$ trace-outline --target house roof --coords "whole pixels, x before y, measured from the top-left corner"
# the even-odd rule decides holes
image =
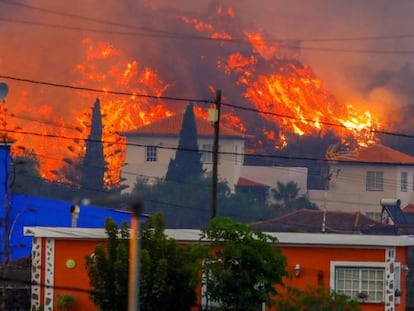
[[[268,188],[269,186],[265,184],[254,181],[246,178],[240,177],[237,182],[237,186],[254,187],[266,187]]]
[[[119,132],[120,135],[125,136],[179,136],[180,131],[183,123],[184,112],[154,122],[148,125],[137,128],[130,131],[123,132]],[[198,136],[214,136],[214,128],[211,122],[202,118],[195,116],[195,120],[197,131]],[[222,137],[247,138],[251,136],[226,127],[221,125],[220,128],[220,136]]]
[[[353,233],[364,232],[374,226],[384,226],[379,223],[358,212],[348,213],[350,212],[332,211],[326,211],[326,212],[319,210],[301,209],[280,217],[251,223],[252,228],[256,230],[272,232],[322,232],[322,228],[325,216],[325,233]]]
[[[12,195],[10,199],[10,203],[12,207],[10,211],[10,220],[13,224],[11,227],[9,238],[11,247],[11,259],[15,260],[31,254],[31,239],[23,234],[23,226],[30,226],[65,227],[71,228],[72,224],[70,209],[73,202],[42,198],[25,195]],[[115,221],[119,225],[124,221],[130,222],[131,214],[127,211],[115,210],[96,205],[81,205],[79,217],[77,221],[77,226],[85,228],[103,228],[105,225],[105,219],[109,217]],[[147,215],[140,215],[140,219],[146,219]],[[3,237],[0,231],[0,238],[4,238]]]
[[[346,154],[338,155],[335,159],[336,161],[353,162],[361,162],[377,164],[385,164],[414,165],[414,157],[380,144],[378,144],[356,150],[352,152]]]
[[[405,206],[402,210],[404,213],[414,213],[414,204],[409,204]]]
[[[332,247],[351,246],[381,247],[392,246],[414,246],[414,236],[405,235],[391,236],[387,236],[352,234],[338,234],[283,232],[263,232],[278,239],[278,244],[283,245],[320,245]],[[40,237],[56,239],[107,239],[104,229],[82,228],[39,227],[24,227],[25,236],[32,237]],[[189,229],[167,229],[165,232],[167,236],[181,242],[195,242],[200,241],[201,231]]]

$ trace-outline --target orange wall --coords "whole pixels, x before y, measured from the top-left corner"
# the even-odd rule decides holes
[[[291,246],[279,246],[282,252],[287,257],[287,269],[292,275],[292,279],[285,279],[285,285],[302,289],[320,284],[330,287],[330,261],[351,261],[384,262],[385,258],[385,249],[343,248],[332,248],[310,247],[306,248]],[[54,297],[56,306],[57,294],[71,294],[76,297],[78,306],[72,310],[76,311],[91,310],[93,311],[98,310],[89,299],[87,291],[89,287],[89,279],[85,267],[85,256],[92,254],[97,243],[104,243],[104,241],[88,240],[55,240],[55,278],[54,282],[55,286]],[[407,249],[403,247],[398,247],[396,254],[396,261],[406,265]],[[384,304],[363,304],[362,306],[364,311],[375,311],[384,310]],[[396,305],[395,311],[400,311],[404,310],[405,302],[405,298],[401,296],[401,303]],[[301,267],[301,274],[297,279],[294,275],[294,266],[299,263]],[[75,260],[75,267],[71,269],[65,266],[68,259]],[[404,273],[402,273],[401,280],[401,288],[405,290],[406,282]]]
[[[310,286],[317,286],[318,284],[330,287],[330,261],[347,261],[370,262],[385,262],[385,248],[374,249],[354,248],[332,248],[310,247],[306,249],[299,247],[280,246],[280,249],[287,259],[287,269],[293,278],[284,280],[285,287],[290,286],[301,289],[305,289]],[[384,310],[384,304],[373,304],[365,303],[360,305],[364,311],[375,311]],[[406,265],[406,256],[407,252],[406,248],[399,247],[396,251],[396,261]],[[400,304],[396,304],[395,311],[404,310],[405,302],[405,298],[401,297]],[[301,272],[299,277],[295,277],[295,273],[294,268],[296,264],[300,264],[301,268]],[[401,277],[401,288],[405,288],[406,284],[404,274]],[[279,292],[283,292],[283,288],[278,288]]]
[[[98,242],[95,240],[87,240],[83,241],[73,240],[55,240],[55,283],[54,300],[56,306],[58,294],[71,294],[75,296],[77,301],[77,307],[70,310],[75,311],[82,311],[86,310],[91,311],[98,310],[89,298],[88,294],[89,286],[89,278],[85,266],[85,256],[92,254]],[[75,261],[75,267],[71,269],[65,266],[68,259],[71,259]]]

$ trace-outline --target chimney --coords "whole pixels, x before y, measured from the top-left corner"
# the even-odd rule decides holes
[[[78,227],[77,226],[77,221],[79,217],[80,212],[80,208],[79,205],[75,204],[71,206],[70,213],[71,211],[72,228]]]

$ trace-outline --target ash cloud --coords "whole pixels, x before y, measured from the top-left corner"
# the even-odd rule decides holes
[[[299,0],[287,1],[257,0],[199,1],[183,0],[176,4],[166,0],[126,1],[115,6],[112,1],[74,1],[58,2],[50,1],[25,1],[27,5],[76,15],[89,16],[90,20],[72,18],[22,6],[12,6],[1,3],[0,17],[4,17],[45,24],[63,24],[69,27],[79,27],[77,31],[19,23],[3,23],[0,33],[7,43],[0,49],[0,72],[7,74],[70,84],[79,78],[73,70],[74,65],[83,61],[85,52],[80,43],[83,38],[88,37],[109,42],[120,48],[130,59],[134,58],[160,72],[164,80],[175,83],[171,95],[181,96],[212,97],[207,85],[215,83],[225,89],[236,88],[230,85],[231,81],[212,75],[202,74],[211,71],[220,50],[209,42],[159,39],[156,33],[140,36],[119,36],[102,33],[92,33],[81,29],[86,28],[96,28],[122,32],[138,32],[140,29],[120,27],[111,23],[105,24],[94,22],[94,18],[155,29],[163,29],[167,31],[188,33],[189,29],[177,18],[184,15],[202,18],[208,17],[208,11],[217,4],[234,6],[237,18],[234,22],[255,28],[262,28],[271,39],[302,40],[301,62],[310,65],[326,86],[336,97],[347,102],[357,99],[364,102],[367,108],[394,105],[397,109],[407,104],[412,105],[412,92],[408,86],[412,75],[409,64],[412,60],[412,55],[397,54],[351,53],[346,50],[360,50],[369,51],[414,49],[412,40],[397,39],[377,40],[350,40],[318,42],[311,39],[334,39],[407,33],[414,25],[411,15],[414,5],[410,0],[387,1]],[[58,90],[49,87],[25,86],[26,93],[11,91],[9,102],[30,100],[37,104],[51,105],[53,113],[74,119],[78,108],[85,108],[93,104],[81,100],[70,91]],[[11,82],[11,90],[22,90],[22,83]],[[243,100],[235,94],[233,100],[237,102]],[[328,52],[322,49],[335,49],[340,51]],[[200,61],[200,54],[206,57],[204,61]],[[380,102],[375,98],[384,98],[388,99]],[[226,47],[227,53],[234,47]],[[241,37],[242,33],[235,33]]]

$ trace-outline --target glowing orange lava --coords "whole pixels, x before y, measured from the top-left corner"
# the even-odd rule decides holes
[[[24,124],[25,132],[37,132],[38,136],[32,136],[16,131],[12,135],[20,142],[13,147],[15,154],[20,152],[18,146],[24,144],[28,150],[35,150],[41,161],[40,171],[44,178],[58,180],[64,177],[57,172],[70,159],[75,160],[85,152],[85,140],[89,134],[91,115],[91,107],[98,96],[100,100],[104,126],[103,131],[104,153],[108,163],[108,171],[105,176],[105,181],[108,186],[119,183],[120,170],[124,160],[125,144],[116,133],[130,130],[169,116],[175,113],[160,100],[164,93],[174,86],[174,82],[164,80],[151,64],[145,64],[124,54],[122,50],[110,42],[97,41],[92,38],[86,38],[81,42],[84,52],[83,61],[72,66],[79,78],[72,85],[99,90],[103,92],[78,91],[73,99],[84,104],[76,114],[75,124],[67,125],[47,101],[36,107],[31,106],[29,92],[22,92],[20,100],[13,106],[15,113],[9,114],[7,122],[9,131],[28,120],[27,116],[35,116],[31,122]],[[183,16],[178,18],[183,25],[219,42],[217,46],[222,47],[226,41],[242,36],[243,49],[237,50],[237,45],[228,50],[219,50],[212,62],[216,75],[230,79],[243,103],[233,104],[253,108],[265,120],[278,125],[279,132],[265,128],[261,129],[265,137],[274,143],[275,148],[283,148],[289,144],[288,133],[295,133],[299,135],[313,135],[331,130],[343,138],[351,134],[361,146],[371,144],[374,140],[371,130],[380,128],[379,117],[372,112],[360,109],[355,105],[342,103],[329,93],[320,79],[314,74],[309,66],[302,65],[298,58],[300,54],[300,42],[274,42],[267,40],[265,35],[258,30],[240,29],[235,33],[214,24],[213,19],[206,21],[196,18]],[[221,116],[222,124],[242,132],[257,130],[254,124],[249,124],[238,116],[235,108],[227,107]],[[233,7],[218,6],[214,13],[214,17],[233,22],[236,17]],[[207,107],[195,107],[195,113],[199,116],[207,118]],[[204,50],[200,56],[201,61],[210,60],[209,50]],[[213,85],[208,87],[213,96],[218,85]],[[110,90],[122,91],[126,94],[110,94]],[[25,111],[25,116],[20,116],[16,111]],[[264,144],[258,137],[258,145]],[[44,120],[39,125],[35,120]],[[54,134],[57,138],[51,139]]]

